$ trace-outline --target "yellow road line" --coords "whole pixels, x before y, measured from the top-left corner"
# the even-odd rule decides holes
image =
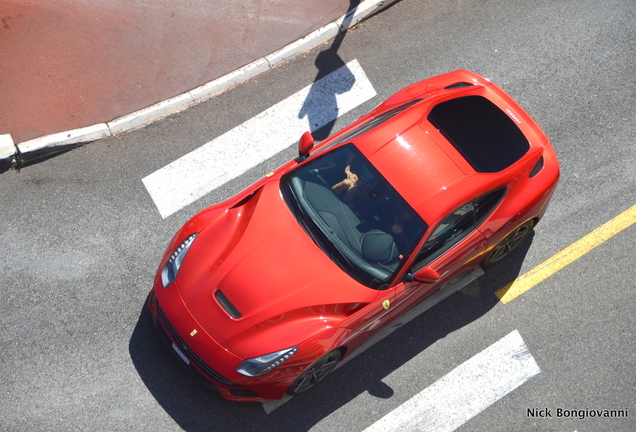
[[[521,276],[511,283],[496,292],[495,294],[504,304],[509,302],[568,265],[636,222],[636,204],[630,208],[555,255]]]

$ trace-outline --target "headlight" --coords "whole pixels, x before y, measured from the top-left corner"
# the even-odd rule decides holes
[[[186,254],[197,235],[196,232],[184,240],[173,252],[168,259],[161,272],[161,278],[163,287],[165,288],[174,281],[181,266]]]
[[[237,372],[250,377],[254,377],[259,376],[273,369],[294,355],[299,347],[294,347],[282,350],[243,361],[237,368]]]

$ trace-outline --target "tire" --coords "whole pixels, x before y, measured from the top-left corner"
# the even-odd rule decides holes
[[[342,356],[341,350],[334,350],[319,359],[303,372],[290,387],[287,392],[289,395],[298,395],[311,389],[333,371]]]
[[[521,244],[522,244],[531,232],[535,223],[531,220],[529,220],[512,231],[491,250],[481,263],[482,267],[489,267],[501,261],[502,260]]]

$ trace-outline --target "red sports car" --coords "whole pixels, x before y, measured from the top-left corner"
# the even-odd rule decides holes
[[[485,78],[468,71],[456,71],[416,83],[397,93],[351,125],[317,145],[308,132],[300,139],[299,156],[234,197],[200,212],[176,233],[160,265],[148,303],[160,333],[183,362],[228,399],[246,401],[277,399],[309,390],[380,328],[453,279],[480,265],[487,266],[498,262],[525,239],[543,215],[559,178],[558,160],[547,137],[525,111],[502,90]]]

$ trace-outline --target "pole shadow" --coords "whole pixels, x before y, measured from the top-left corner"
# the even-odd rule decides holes
[[[318,71],[310,91],[298,115],[300,119],[307,117],[312,135],[318,141],[323,140],[331,134],[334,125],[338,116],[338,108],[336,95],[345,93],[353,88],[355,77],[346,67],[345,63],[338,53],[340,47],[346,35],[347,30],[361,0],[351,0],[349,9],[337,34],[329,48],[319,53],[315,61]],[[336,82],[324,83],[320,79],[343,67],[341,79]],[[325,123],[325,117],[333,119]]]

